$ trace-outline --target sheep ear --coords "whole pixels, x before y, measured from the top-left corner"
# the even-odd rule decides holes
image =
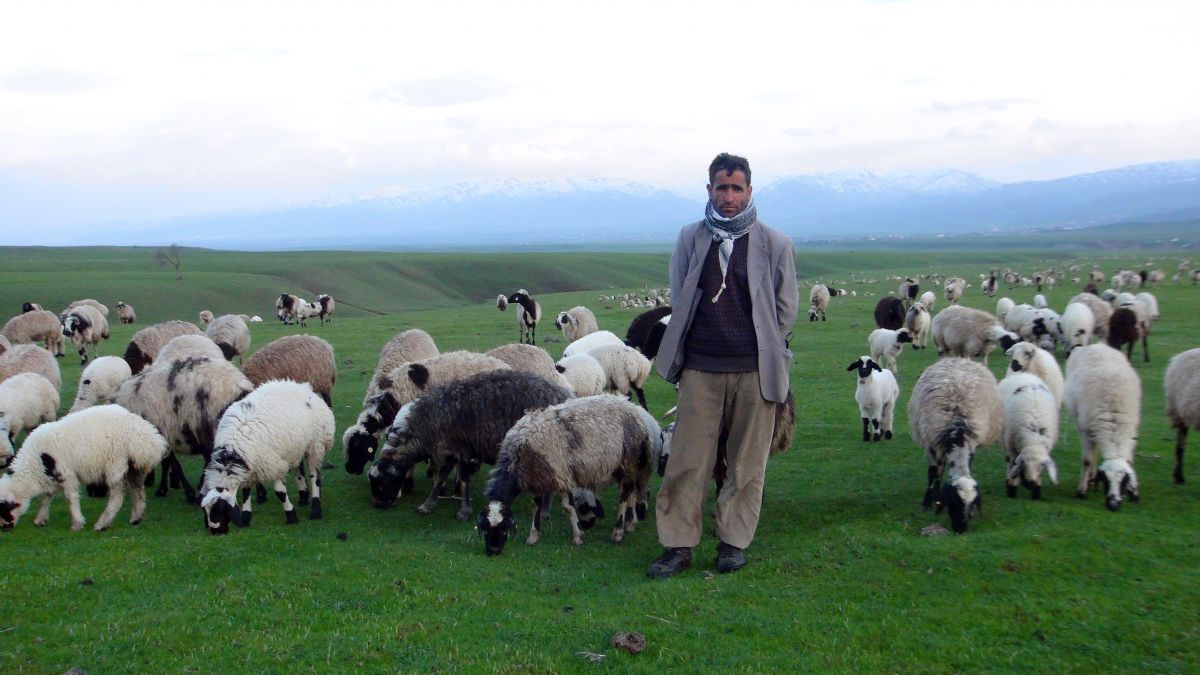
[[[1058,483],[1057,468],[1055,462],[1051,459],[1048,458],[1045,465],[1048,476],[1053,484],[1057,485]]]
[[[881,366],[873,360],[869,360],[869,365],[874,371],[882,372]]]
[[[860,361],[856,360],[849,365],[846,369],[847,372],[854,371],[859,367]]]
[[[420,389],[424,389],[429,381],[429,372],[427,367],[422,364],[412,364],[408,371],[408,376],[413,383]]]
[[[1023,455],[1018,455],[1010,466],[1007,473],[1007,478],[1011,480],[1019,477],[1023,467],[1024,459]]]

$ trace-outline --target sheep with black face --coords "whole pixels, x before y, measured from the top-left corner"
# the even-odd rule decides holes
[[[893,435],[893,420],[894,410],[899,394],[899,387],[892,372],[884,369],[872,358],[864,355],[849,364],[846,370],[850,372],[857,371],[857,382],[855,396],[862,420],[862,441],[880,441],[882,437],[890,440]]]

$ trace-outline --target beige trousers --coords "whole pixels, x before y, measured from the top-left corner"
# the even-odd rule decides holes
[[[703,527],[703,506],[717,458],[717,444],[722,428],[728,429],[727,456],[728,472],[724,486],[717,498],[715,517],[717,535],[720,540],[739,548],[747,548],[753,539],[760,515],[765,473],[774,421],[775,405],[761,397],[758,372],[734,373],[713,373],[685,369],[680,377],[675,431],[670,457],[656,502],[656,522],[660,543],[665,547],[694,547],[699,544]]]

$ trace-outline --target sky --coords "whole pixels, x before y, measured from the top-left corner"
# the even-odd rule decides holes
[[[953,167],[999,181],[1040,180],[1148,162],[1200,158],[1200,89],[1194,68],[1200,61],[1200,2],[929,1],[724,2],[482,2],[55,2],[9,2],[0,9],[0,229],[41,225],[70,230],[98,223],[339,200],[419,190],[467,179],[597,177],[691,191],[703,190],[706,164],[721,150],[749,156],[757,185],[783,176],[860,169],[877,172]]]

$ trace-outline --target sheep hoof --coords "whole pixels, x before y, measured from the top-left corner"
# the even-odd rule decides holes
[[[33,524],[37,527],[44,527],[47,523],[49,519],[39,519],[34,519]]]
[[[420,515],[428,515],[433,512],[434,507],[427,503],[422,503],[417,509],[417,513]]]
[[[1087,498],[1086,492],[1082,490],[1077,490],[1075,494],[1075,498],[1078,499],[1083,500]]]
[[[862,438],[863,443],[864,442],[870,442],[871,439],[870,434],[864,434]]]
[[[78,522],[73,522],[71,526],[71,531],[80,531],[84,528],[84,524],[83,520]]]
[[[456,519],[461,522],[465,522],[469,520],[473,515],[473,510],[469,508],[462,508],[457,511],[456,515]]]
[[[294,510],[286,511],[285,514],[286,524],[289,525],[298,524],[299,520],[298,516]]]
[[[525,543],[530,546],[535,545],[540,541],[540,533],[535,532],[531,532],[527,538]]]
[[[1137,493],[1128,493],[1128,497],[1131,502],[1136,503],[1140,502],[1140,495]]]
[[[129,524],[132,526],[137,526],[141,524],[142,520],[143,519],[140,518],[136,519],[130,520]]]
[[[577,536],[572,539],[572,544],[576,546],[582,546],[584,543],[582,536]]]
[[[103,524],[98,522],[94,527],[94,531],[99,532],[107,530],[109,526],[108,524]]]
[[[1010,485],[1006,485],[1006,493],[1007,497],[1012,498],[1017,498],[1017,487],[1014,485],[1008,484]]]
[[[306,491],[300,491],[298,495],[298,504],[301,506],[305,506],[309,505],[309,493]]]
[[[884,432],[884,438],[887,440],[891,440],[893,437],[893,432],[889,430]]]
[[[881,435],[877,433],[872,436],[872,441],[875,442],[879,442],[881,439]]]

